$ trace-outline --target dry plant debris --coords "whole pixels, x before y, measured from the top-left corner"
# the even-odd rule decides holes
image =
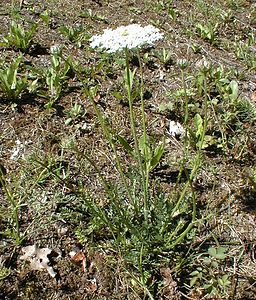
[[[24,254],[20,256],[20,260],[24,260],[28,262],[31,269],[32,270],[36,270],[41,271],[46,270],[49,274],[51,277],[55,278],[55,277],[57,273],[54,271],[52,266],[50,266],[50,261],[48,257],[52,252],[52,250],[48,248],[38,248],[35,244],[33,245],[24,247],[21,249]]]
[[[71,261],[75,263],[80,265],[81,263],[82,267],[82,271],[85,272],[86,272],[86,257],[82,250],[77,250],[79,251],[71,251],[69,254],[71,258]]]

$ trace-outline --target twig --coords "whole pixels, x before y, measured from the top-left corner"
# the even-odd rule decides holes
[[[233,285],[232,283],[233,288],[231,293],[230,300],[233,300],[235,295],[236,295],[236,291],[238,283],[237,265],[236,257],[234,257],[234,262],[233,275],[233,279],[232,277]]]

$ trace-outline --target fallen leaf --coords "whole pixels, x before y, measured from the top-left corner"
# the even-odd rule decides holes
[[[163,267],[160,269],[160,273],[163,279],[164,286],[161,292],[161,293],[165,298],[166,299],[176,299],[175,296],[175,295],[177,292],[177,282],[173,280],[170,268],[168,267]]]
[[[95,293],[97,291],[98,287],[97,282],[95,278],[94,278],[90,280],[89,280],[87,284],[87,287],[86,288],[89,293]]]
[[[256,102],[256,92],[253,92],[251,95],[251,100],[254,102]]]
[[[21,249],[24,254],[19,258],[22,260],[28,261],[32,270],[37,270],[41,271],[45,269],[46,269],[50,276],[54,278],[56,274],[51,266],[49,266],[50,261],[49,260],[48,255],[51,254],[52,250],[48,248],[39,248],[38,249],[36,245],[32,245],[30,246],[24,247]]]
[[[71,259],[74,263],[79,264],[81,263],[82,265],[82,271],[85,272],[86,272],[86,257],[84,253],[83,254],[82,250],[77,251],[79,252],[71,251],[69,254],[71,258]]]
[[[94,102],[97,103],[99,102],[101,98],[100,94],[97,94],[94,98]]]

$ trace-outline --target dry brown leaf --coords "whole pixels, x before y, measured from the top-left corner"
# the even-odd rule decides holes
[[[251,95],[251,101],[256,102],[256,92],[253,92]]]
[[[86,257],[84,253],[83,254],[82,250],[77,251],[79,252],[71,251],[69,254],[71,258],[72,261],[77,264],[82,264],[82,271],[85,272],[86,272]]]
[[[165,300],[166,299],[177,299],[179,298],[177,294],[177,282],[173,280],[171,273],[171,271],[169,267],[163,267],[160,269],[160,273],[163,279],[164,286],[161,293]]]
[[[98,287],[97,282],[95,278],[94,278],[90,280],[89,280],[87,284],[87,288],[86,288],[89,293],[95,293],[97,291]]]

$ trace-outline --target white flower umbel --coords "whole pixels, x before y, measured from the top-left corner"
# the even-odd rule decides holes
[[[138,24],[131,24],[127,26],[120,26],[114,30],[110,29],[105,29],[103,35],[97,35],[93,36],[90,40],[90,46],[93,48],[100,48],[104,49],[107,53],[112,53],[126,49],[124,48],[132,49],[141,47],[145,45],[152,46],[154,42],[163,38],[163,34],[158,29],[151,25],[148,25],[144,27]]]

